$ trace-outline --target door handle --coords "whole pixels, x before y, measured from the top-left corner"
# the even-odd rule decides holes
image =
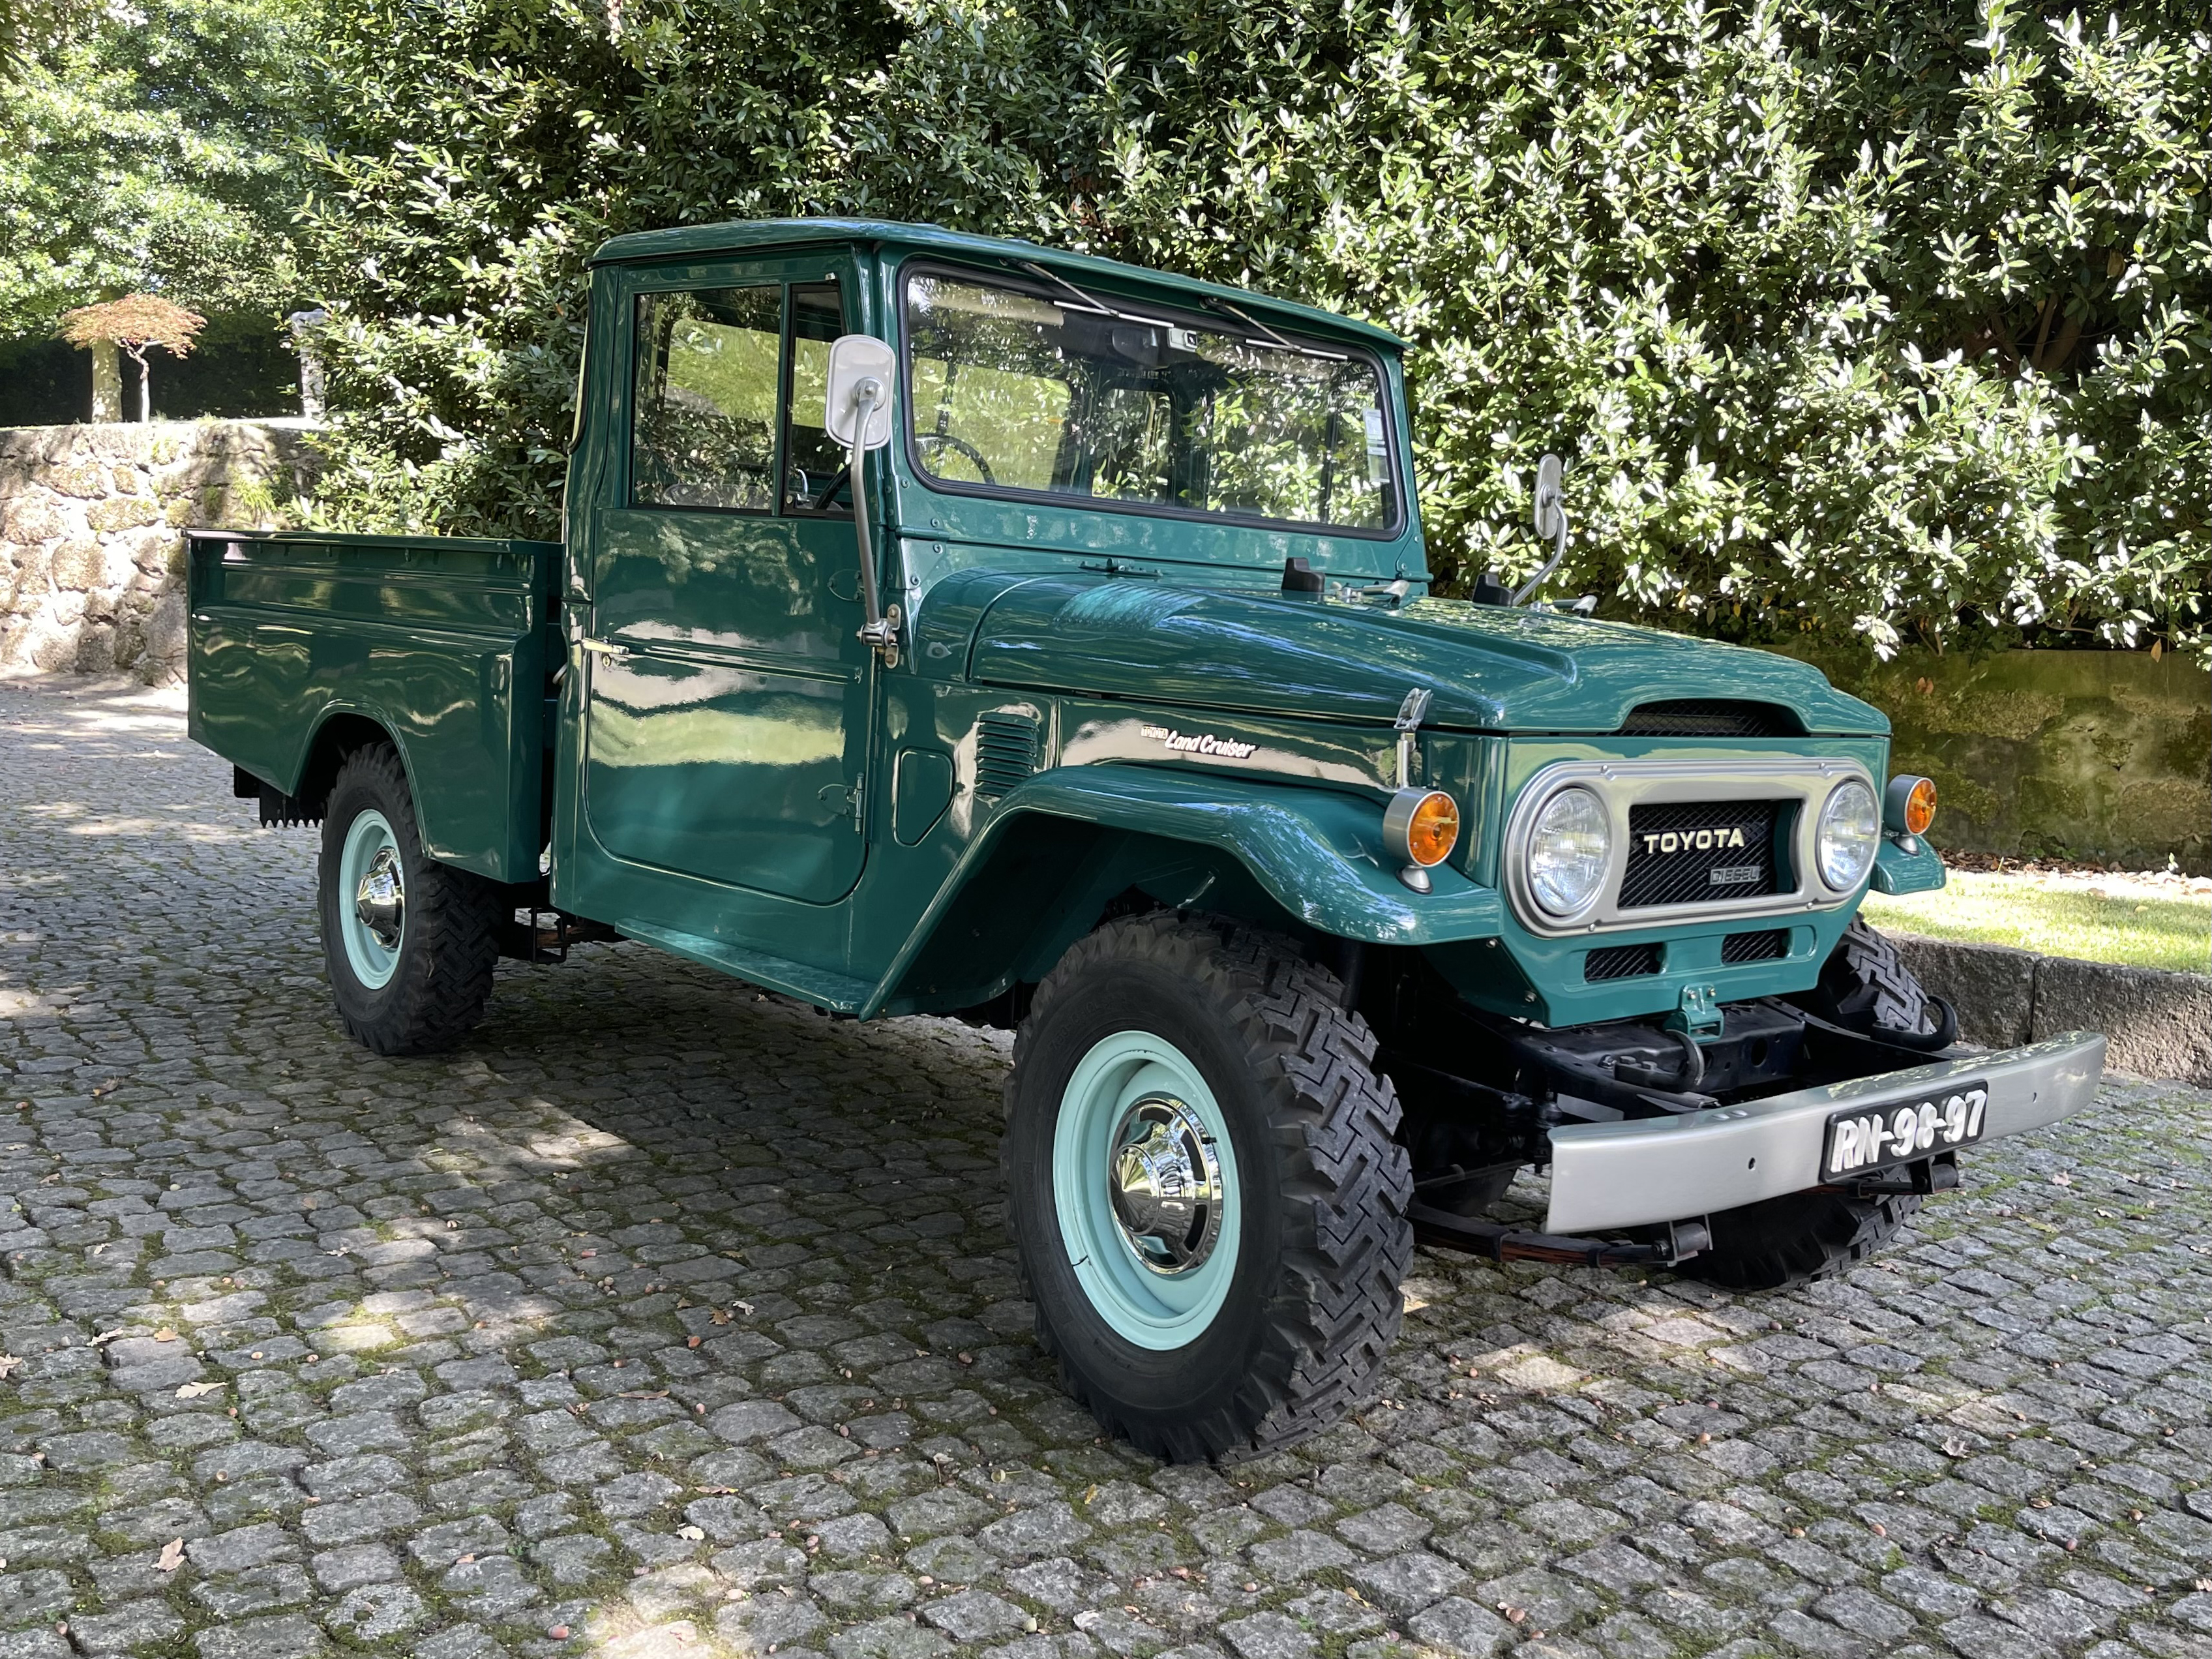
[[[587,653],[603,656],[612,659],[626,657],[629,653],[626,648],[608,641],[586,637],[580,641],[582,649]]]

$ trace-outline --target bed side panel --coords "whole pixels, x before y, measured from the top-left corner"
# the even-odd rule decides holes
[[[558,548],[551,544],[466,538],[193,532],[191,537],[190,731],[196,740],[288,794],[297,791],[324,728],[337,716],[361,716],[381,726],[400,748],[416,795],[418,826],[426,847],[438,859],[506,882],[533,878],[539,853],[548,606]]]

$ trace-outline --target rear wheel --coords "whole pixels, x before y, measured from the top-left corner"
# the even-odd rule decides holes
[[[497,927],[503,915],[498,887],[483,878],[429,859],[420,844],[405,769],[390,744],[376,744],[357,750],[342,763],[325,810],[318,902],[329,975],[341,1020],[351,1036],[374,1052],[392,1055],[430,1052],[454,1046],[483,1017],[497,957]]]
[[[1060,1361],[1064,1382],[1109,1431],[1145,1451],[1176,1461],[1238,1455],[1287,1443],[1329,1425],[1371,1388],[1401,1320],[1400,1282],[1411,1255],[1410,1176],[1391,1085],[1373,1071],[1373,1033],[1341,1006],[1342,987],[1284,938],[1158,912],[1117,921],[1077,944],[1040,987],[1018,1039],[1003,1153],[1013,1228],[1036,1305],[1040,1343]]]

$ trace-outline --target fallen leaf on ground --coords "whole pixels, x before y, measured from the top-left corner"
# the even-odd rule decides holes
[[[184,1559],[184,1543],[181,1538],[176,1538],[163,1546],[156,1563],[157,1570],[165,1572],[173,1572],[180,1567]]]
[[[184,1383],[177,1389],[175,1397],[188,1400],[200,1398],[220,1391],[226,1385],[219,1381],[200,1381]]]

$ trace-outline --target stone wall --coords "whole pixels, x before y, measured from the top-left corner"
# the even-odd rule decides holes
[[[2015,650],[1980,656],[1906,652],[1886,665],[1811,655],[1836,684],[1881,707],[1894,725],[1893,770],[1927,774],[1938,784],[1940,807],[1931,841],[1948,850],[2083,860],[2138,869],[2164,867],[2170,857],[2190,874],[2212,873],[2212,679],[2197,663],[2171,653],[2155,660],[2148,652]]]
[[[0,429],[0,672],[122,671],[153,684],[172,682],[183,675],[185,636],[182,529],[189,525],[240,528],[279,526],[312,477],[302,422],[268,421],[98,424]]]
[[[1963,1041],[1982,1047],[2002,1049],[2081,1030],[2100,1032],[2108,1037],[2110,1068],[2144,1076],[2212,1085],[2212,977],[2043,956],[2007,947],[1929,939],[1889,931],[1907,966],[1928,990],[1954,1005]]]

